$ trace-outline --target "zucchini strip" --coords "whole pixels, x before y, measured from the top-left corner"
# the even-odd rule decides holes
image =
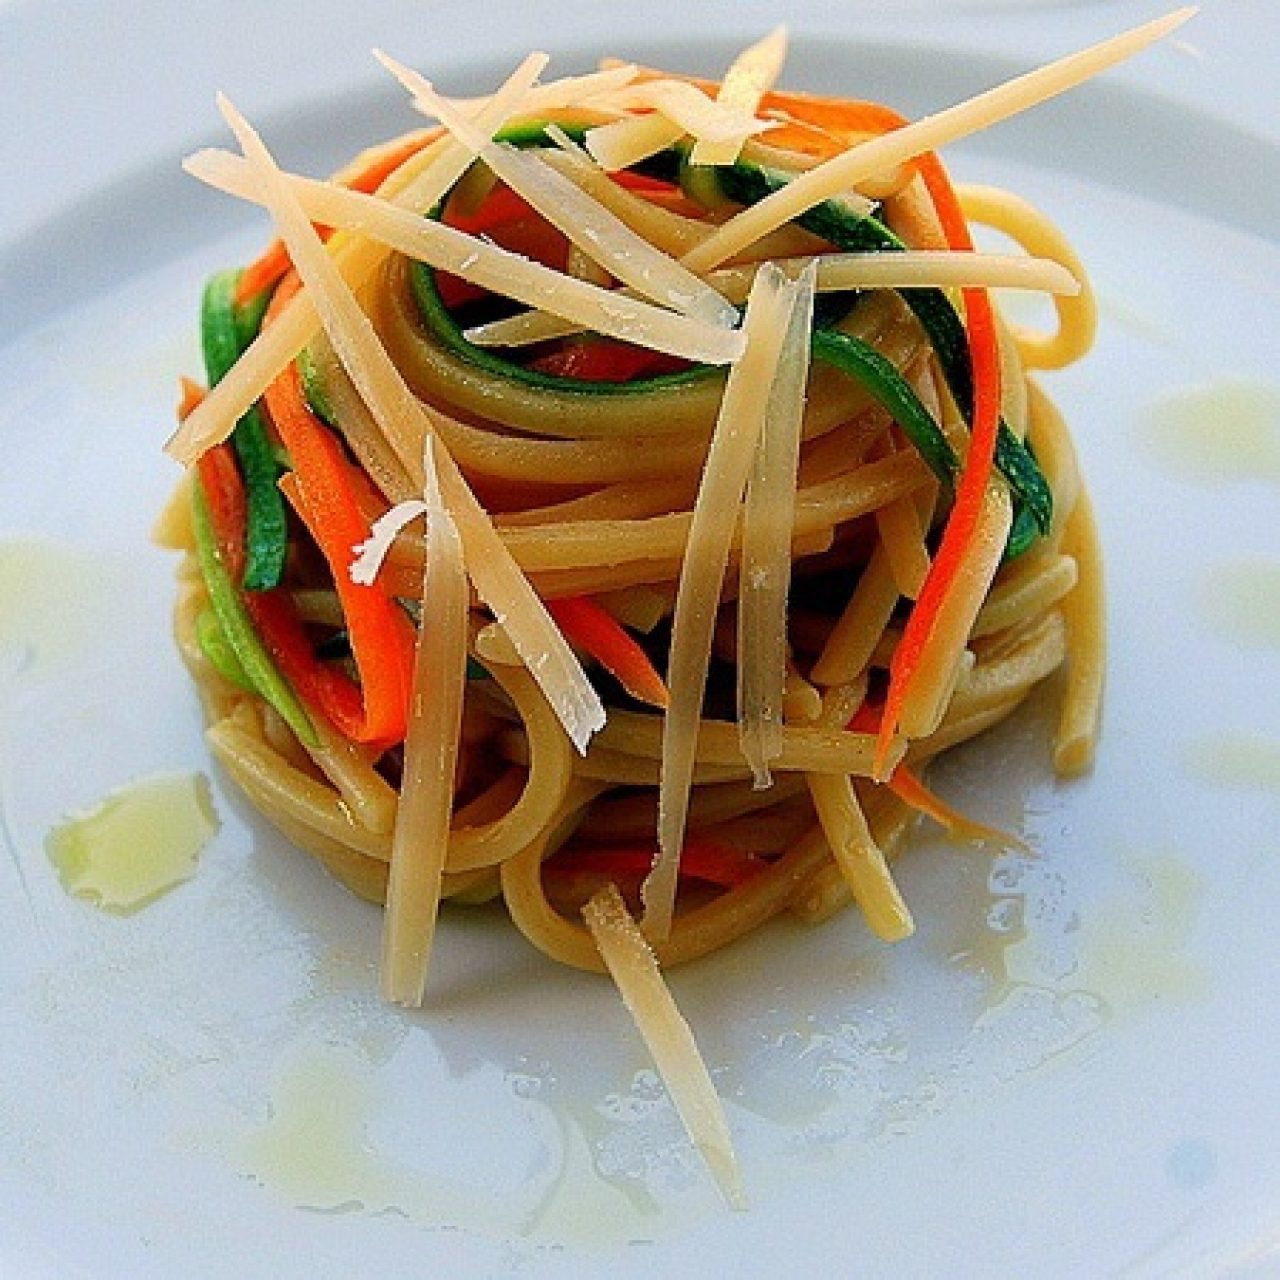
[[[277,486],[280,472],[275,451],[256,403],[236,423],[231,439],[244,479],[247,499],[246,556],[243,585],[246,590],[265,591],[280,585],[287,547],[287,518],[283,498]],[[211,388],[226,376],[256,335],[267,298],[249,308],[238,308],[235,298],[240,269],[217,272],[206,284],[201,307],[201,341],[208,382]]]

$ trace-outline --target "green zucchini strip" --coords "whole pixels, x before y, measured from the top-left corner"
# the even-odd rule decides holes
[[[243,475],[247,497],[245,590],[263,591],[280,585],[287,549],[287,518],[282,494],[278,490],[279,470],[277,458],[259,408],[253,405],[236,424],[231,439]],[[216,273],[206,284],[201,307],[201,338],[207,378],[211,388],[229,372],[258,331],[266,298],[242,310],[235,303],[235,292],[241,271],[233,269]]]
[[[210,603],[223,637],[233,653],[245,678],[264,700],[274,707],[302,743],[308,746],[319,746],[319,739],[311,721],[293,689],[280,673],[261,640],[236,587],[219,553],[203,488],[198,481],[192,486],[192,518],[198,561],[209,595]]]

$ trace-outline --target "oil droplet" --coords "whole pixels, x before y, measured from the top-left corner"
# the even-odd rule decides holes
[[[1232,642],[1251,647],[1280,649],[1280,563],[1257,560],[1219,566],[1202,583],[1198,604],[1201,616],[1208,627]]]
[[[109,795],[93,810],[66,820],[50,833],[45,846],[67,892],[96,902],[102,909],[119,914],[130,914],[194,875],[199,854],[219,825],[210,797],[207,780],[202,775],[165,775],[142,779]]]
[[[626,1193],[625,1187],[605,1178],[600,1172],[586,1134],[577,1120],[557,1111],[560,1136],[559,1164],[528,1229],[529,1238],[540,1242],[571,1243],[577,1247],[598,1246],[616,1246],[645,1237],[653,1228],[652,1209],[647,1217]]]
[[[42,676],[53,665],[77,658],[94,637],[101,612],[94,604],[112,589],[112,575],[103,572],[103,563],[68,544],[34,537],[0,540],[0,671]]]
[[[1245,789],[1280,791],[1280,740],[1244,733],[1223,733],[1194,742],[1189,749],[1188,762],[1191,771],[1204,781],[1214,785]]]
[[[1280,481],[1280,387],[1257,381],[1226,379],[1183,389],[1156,402],[1138,427],[1138,440],[1161,466],[1181,478],[1208,484],[1255,480]]]
[[[322,1212],[394,1213],[421,1224],[467,1229],[492,1235],[512,1234],[517,1225],[513,1211],[496,1199],[442,1178],[428,1177],[378,1149],[369,1135],[377,1115],[389,1100],[381,1096],[377,1073],[370,1061],[350,1046],[309,1044],[295,1053],[282,1067],[271,1089],[267,1121],[259,1128],[242,1136],[231,1155],[239,1169],[294,1207]]]
[[[1186,950],[1197,913],[1201,882],[1191,867],[1172,856],[1147,854],[1126,859],[1129,882],[1128,890],[1099,910],[1082,914],[1077,965],[1069,985],[1095,994],[1115,1012],[1126,1012],[1155,1000],[1196,1000],[1206,993],[1205,975]]]
[[[967,936],[964,946],[951,954],[950,961],[963,969],[982,976],[989,985],[986,996],[986,1004],[993,1008],[1003,1002],[1017,983],[1023,980],[1019,963],[1020,951],[1028,945],[1029,935],[1025,920],[1026,900],[1021,893],[1008,896],[991,895],[983,927],[976,928]]]
[[[373,1155],[364,1132],[373,1112],[374,1096],[367,1064],[359,1063],[351,1052],[327,1047],[299,1058],[282,1073],[271,1096],[269,1117],[265,1125],[242,1141],[240,1153],[248,1173],[298,1207],[331,1212],[362,1208],[377,1211],[397,1207],[402,1189],[397,1171]]]

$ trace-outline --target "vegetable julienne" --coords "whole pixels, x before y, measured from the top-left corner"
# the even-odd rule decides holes
[[[187,553],[177,614],[178,643],[200,690],[217,756],[262,812],[363,896],[386,901],[382,993],[392,1002],[421,1004],[440,901],[504,901],[516,926],[552,959],[613,975],[691,1136],[731,1204],[743,1201],[727,1120],[661,970],[722,947],[785,910],[814,921],[853,901],[880,938],[907,938],[914,925],[890,866],[921,813],[968,842],[1017,843],[951,809],[922,779],[929,760],[1007,717],[1047,675],[1069,670],[1055,761],[1065,773],[1089,766],[1102,683],[1102,597],[1096,536],[1063,422],[1026,369],[1080,358],[1093,334],[1092,296],[1063,238],[1027,203],[986,188],[966,203],[932,148],[1059,93],[1175,28],[1183,11],[912,124],[881,104],[809,98],[775,89],[787,41],[780,30],[745,51],[717,84],[623,66],[542,85],[546,55],[532,55],[492,97],[451,103],[408,67],[383,59],[439,127],[392,138],[328,182],[287,174],[229,101],[222,107],[244,153],[200,152],[186,163],[195,176],[270,211],[278,237],[256,263],[214,279],[203,312],[210,392],[184,381],[181,424],[169,450],[193,469],[187,517],[166,516],[165,538]],[[1004,284],[1075,295],[1050,338],[1006,329],[987,290]],[[965,210],[1046,257],[978,254]]]

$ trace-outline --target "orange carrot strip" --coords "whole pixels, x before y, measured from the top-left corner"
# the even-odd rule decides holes
[[[580,596],[546,601],[546,607],[570,644],[585,651],[613,675],[631,696],[650,705],[665,709],[669,701],[668,690],[642,647],[600,604],[590,597]]]
[[[241,593],[242,601],[262,642],[279,672],[309,710],[327,718],[338,730],[350,736],[351,727],[361,719],[360,691],[343,673],[319,660],[286,592],[275,590]],[[244,531],[247,509],[244,487],[234,455],[229,445],[223,443],[203,453],[196,466],[222,561],[234,583],[241,579],[244,561]]]
[[[347,731],[356,741],[386,746],[403,739],[412,681],[414,640],[412,626],[397,604],[377,585],[356,584],[349,575],[355,546],[368,536],[368,526],[350,465],[333,433],[312,413],[305,400],[297,367],[292,362],[267,389],[263,403],[290,456],[294,472],[281,485],[328,562],[344,613],[363,694],[363,716]],[[277,311],[298,288],[296,275],[283,282],[271,307]]]
[[[968,452],[939,548],[890,663],[890,681],[878,737],[874,768],[875,776],[882,776],[906,699],[921,669],[920,660],[943,603],[971,547],[987,485],[991,481],[999,425],[1001,392],[998,342],[994,313],[987,290],[966,288],[963,293],[974,385],[973,419]],[[973,243],[963,211],[945,170],[935,153],[919,157],[920,171],[936,209],[949,249],[972,250]]]
[[[973,820],[941,799],[904,765],[899,764],[892,773],[887,784],[892,792],[910,806],[939,824],[954,838],[974,843],[988,843],[1031,853],[1030,847],[1015,835]]]

